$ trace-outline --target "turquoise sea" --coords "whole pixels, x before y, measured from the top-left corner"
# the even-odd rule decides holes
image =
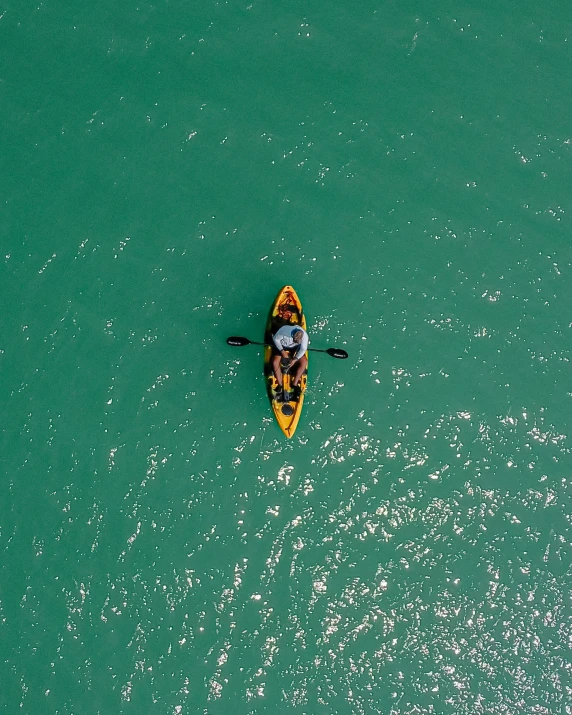
[[[0,711],[33,715],[569,715],[572,711],[571,289],[572,23],[567,3],[363,0],[148,2],[6,0],[0,5],[1,259],[0,379],[3,481],[0,505]],[[267,313],[280,287],[293,284],[304,304],[313,348],[342,347],[349,360],[311,354],[307,398],[297,433],[287,441],[273,420],[263,380],[261,348],[226,346],[229,334],[262,341]]]

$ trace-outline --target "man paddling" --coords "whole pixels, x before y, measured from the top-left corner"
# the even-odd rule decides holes
[[[283,390],[283,378],[281,362],[285,361],[286,365],[286,369],[291,369],[296,363],[296,372],[291,384],[294,388],[296,398],[299,393],[299,382],[304,372],[307,368],[308,361],[305,354],[308,347],[309,339],[306,331],[298,326],[286,325],[279,329],[273,337],[274,344],[273,349],[272,368],[280,389]],[[286,394],[283,399],[287,399]]]

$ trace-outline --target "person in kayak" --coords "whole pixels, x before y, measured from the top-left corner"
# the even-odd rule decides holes
[[[272,368],[280,389],[282,389],[283,383],[282,367],[281,363],[284,361],[286,370],[297,364],[295,374],[292,381],[295,393],[299,393],[299,382],[303,374],[307,367],[308,361],[305,354],[308,347],[309,339],[306,331],[298,326],[286,325],[278,330],[273,337],[274,344],[273,349]]]

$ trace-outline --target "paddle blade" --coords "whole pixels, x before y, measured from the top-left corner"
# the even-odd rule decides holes
[[[231,346],[245,346],[251,343],[247,338],[236,336],[232,336],[227,338],[226,343]]]
[[[326,353],[335,358],[342,359],[346,359],[349,357],[347,352],[345,350],[337,348],[330,348],[325,351]]]

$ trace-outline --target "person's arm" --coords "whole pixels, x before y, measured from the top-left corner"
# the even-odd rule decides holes
[[[308,336],[305,332],[299,348],[295,356],[295,360],[299,360],[304,355],[307,350],[309,342]]]
[[[273,341],[276,347],[279,351],[283,352],[283,347],[281,341],[280,329],[273,337]]]

